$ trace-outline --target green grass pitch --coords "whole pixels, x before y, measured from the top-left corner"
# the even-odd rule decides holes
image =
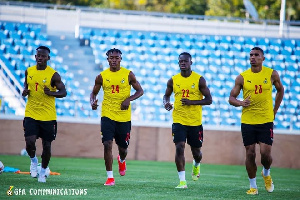
[[[146,200],[170,199],[174,200],[199,199],[278,199],[282,200],[289,199],[300,199],[300,170],[277,168],[272,168],[271,172],[275,187],[274,193],[269,193],[265,190],[263,180],[260,174],[262,168],[258,166],[257,181],[259,195],[253,196],[246,195],[246,191],[249,187],[249,183],[246,171],[244,166],[215,165],[205,164],[201,164],[201,175],[198,181],[192,181],[191,177],[192,163],[186,163],[186,177],[188,189],[174,189],[179,183],[175,163],[171,162],[139,161],[127,160],[127,174],[122,178],[118,173],[118,168],[117,161],[114,160],[113,168],[116,186],[105,186],[103,185],[106,180],[106,173],[103,159],[77,158],[72,158],[52,157],[49,167],[51,171],[61,173],[61,175],[53,175],[48,178],[46,183],[38,183],[36,178],[32,178],[28,175],[22,174],[16,174],[9,172],[0,174],[0,199],[107,199],[131,199]],[[30,161],[28,157],[11,155],[0,155],[0,160],[7,166],[17,168],[23,171],[29,171]],[[42,195],[34,196],[30,194],[30,190],[33,194],[44,189],[59,190],[68,195]],[[7,196],[6,193],[10,186],[14,186],[12,196]],[[85,189],[86,195],[76,195],[75,191],[78,192]],[[22,193],[16,196],[17,192]]]

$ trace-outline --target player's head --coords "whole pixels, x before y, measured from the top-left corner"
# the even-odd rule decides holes
[[[255,67],[256,66],[262,66],[262,64],[265,59],[264,55],[264,51],[259,47],[255,47],[251,49],[249,59],[250,57],[250,62],[251,66]]]
[[[122,59],[121,54],[122,56],[122,52],[118,49],[113,48],[113,49],[108,50],[106,54],[107,56],[107,58],[110,68],[115,69],[116,69],[120,67],[120,63]]]
[[[35,57],[37,64],[38,65],[42,65],[40,66],[47,65],[47,61],[50,60],[50,55],[49,57],[50,51],[50,49],[48,47],[44,46],[40,46],[36,49],[36,53]]]
[[[192,63],[192,59],[191,55],[187,52],[183,52],[179,55],[178,59],[178,63],[181,71],[190,70],[191,68]]]
[[[261,52],[262,54],[263,55],[264,55],[264,51],[259,47],[255,47],[250,50],[252,51],[253,50],[257,50]]]

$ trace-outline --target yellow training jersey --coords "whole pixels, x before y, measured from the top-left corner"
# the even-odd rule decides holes
[[[203,95],[199,90],[199,82],[201,75],[198,74],[192,71],[191,75],[188,77],[183,77],[180,73],[172,77],[173,81],[173,90],[175,97],[174,107],[173,114],[173,123],[179,123],[183,125],[192,126],[198,126],[202,124],[202,106],[200,105],[185,105],[183,106],[180,100],[184,98],[191,100],[201,100],[203,99]]]
[[[242,111],[241,122],[247,124],[261,124],[271,122],[273,122],[274,118],[273,106],[272,91],[272,86],[271,77],[273,69],[268,68],[263,66],[261,71],[258,73],[252,73],[251,68],[241,73],[244,80],[243,91],[243,98],[245,99],[250,96],[251,105],[247,107],[243,107]]]
[[[51,81],[52,77],[56,71],[48,65],[45,70],[37,70],[37,66],[32,66],[27,69],[27,82],[29,91],[28,100],[26,106],[25,113],[25,117],[29,117],[36,120],[45,121],[49,121],[56,120],[55,97],[46,95],[44,92],[44,87],[46,86],[52,91],[56,91],[56,88],[51,86]]]
[[[130,96],[130,93],[131,87],[129,83],[129,76],[130,70],[121,67],[119,71],[114,72],[110,71],[110,69],[109,68],[100,73],[102,77],[103,81],[103,85],[104,97],[102,104],[102,117],[107,117],[114,121],[123,122],[131,121],[131,106],[129,106],[128,110],[121,110],[121,106],[122,102]]]

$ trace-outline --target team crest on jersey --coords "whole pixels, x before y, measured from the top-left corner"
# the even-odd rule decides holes
[[[180,85],[176,84],[176,87],[177,85],[180,89]]]
[[[268,83],[267,79],[266,77],[263,83],[266,84]]]
[[[45,78],[42,82],[45,84],[47,82],[47,78]]]
[[[193,89],[195,88],[195,83],[192,83],[194,84],[190,87]]]
[[[125,83],[125,79],[124,77],[121,81],[122,85],[123,84]]]

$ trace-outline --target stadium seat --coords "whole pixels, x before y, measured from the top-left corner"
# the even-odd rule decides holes
[[[264,49],[266,59],[264,64],[279,71],[282,78],[283,83],[289,92],[285,97],[284,102],[297,101],[298,95],[290,95],[299,92],[297,77],[299,73],[299,57],[296,48],[298,44],[297,41],[287,39],[281,40],[273,38],[260,38],[229,36],[223,36],[192,34],[175,34],[158,32],[130,31],[110,29],[102,29],[86,28],[80,27],[80,34],[90,40],[90,46],[93,50],[95,58],[95,63],[102,63],[104,69],[108,68],[107,63],[101,61],[106,59],[105,53],[108,47],[112,46],[121,48],[124,53],[122,63],[126,67],[128,66],[135,73],[137,78],[141,83],[145,91],[145,95],[134,104],[134,111],[141,115],[143,120],[152,121],[158,120],[165,121],[171,121],[171,114],[162,107],[162,98],[167,82],[171,76],[179,72],[178,61],[178,55],[183,51],[187,51],[191,53],[194,64],[191,68],[204,76],[210,88],[214,98],[214,103],[210,106],[204,107],[205,113],[203,117],[204,124],[234,126],[240,125],[240,109],[228,107],[228,96],[237,75],[249,67],[249,53],[255,44]],[[21,71],[36,61],[32,56],[36,47],[46,41],[47,43],[47,36],[41,33],[41,26],[21,25],[15,25],[14,31],[23,30],[19,40],[12,40],[9,36],[5,34],[7,30],[0,31],[0,37],[1,41],[0,46],[4,52],[10,56],[14,53],[23,55],[23,66],[21,61],[10,64],[12,68]],[[72,75],[68,75],[68,70],[62,68],[62,64],[53,60],[52,63],[58,71],[65,74],[64,79],[68,84],[68,92],[73,98],[57,104],[59,115],[73,117],[75,116],[96,118],[100,116],[98,112],[88,111],[90,105],[82,102],[86,95],[83,91],[77,91],[76,84],[72,84]],[[284,108],[286,112],[290,113],[296,111],[297,107],[289,105]],[[78,108],[74,109],[74,98],[79,101]],[[295,125],[284,125],[278,127],[287,129]],[[25,38],[25,47],[22,47],[21,41]],[[146,105],[147,109],[138,110]],[[17,50],[13,47],[17,44]],[[11,48],[18,52],[12,52]],[[54,57],[60,54],[54,53]],[[221,110],[216,106],[222,106]],[[220,115],[220,110],[224,115]],[[2,43],[6,45],[1,47]]]

